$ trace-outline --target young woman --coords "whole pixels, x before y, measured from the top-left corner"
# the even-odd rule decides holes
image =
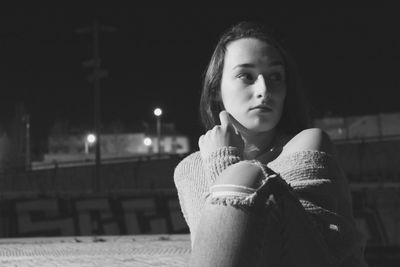
[[[191,266],[366,266],[363,255],[364,239],[355,227],[349,190],[346,179],[336,161],[333,147],[327,135],[319,129],[309,127],[308,112],[296,78],[294,65],[281,45],[261,26],[255,23],[243,22],[234,26],[224,33],[217,45],[206,72],[200,104],[201,115],[207,132],[199,138],[199,151],[188,156],[176,167],[174,177],[183,214],[190,229],[192,246]]]

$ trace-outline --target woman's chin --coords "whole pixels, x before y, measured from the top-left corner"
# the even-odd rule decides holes
[[[277,122],[274,118],[263,116],[252,116],[252,117],[244,119],[245,118],[239,118],[238,122],[245,128],[249,131],[254,133],[258,133],[267,132],[271,130],[277,125],[278,121]]]

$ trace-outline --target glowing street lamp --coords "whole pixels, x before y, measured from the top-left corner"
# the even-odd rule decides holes
[[[162,112],[161,108],[155,108],[154,111],[154,115],[156,116],[157,120],[157,151],[159,155],[161,153],[160,148],[161,130],[161,118]]]
[[[90,133],[89,135],[88,133],[85,139],[85,153],[88,154],[89,152],[89,146],[91,146],[95,143],[97,139],[95,134]]]
[[[88,134],[86,138],[88,143],[91,145],[95,143],[96,141],[96,136],[93,134]]]
[[[152,142],[151,138],[147,137],[144,139],[144,143],[146,146],[150,146],[152,143]]]
[[[158,117],[162,115],[162,110],[160,108],[156,108],[154,111],[154,115]]]

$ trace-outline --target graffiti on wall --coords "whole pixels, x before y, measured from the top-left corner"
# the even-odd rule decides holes
[[[180,209],[179,202],[176,196],[156,196],[125,197],[61,198],[48,198],[8,200],[2,203],[3,213],[1,223],[3,224],[0,230],[2,237],[47,236],[95,235],[151,234],[174,233],[183,233],[188,232],[187,226]]]
[[[58,197],[22,198],[0,201],[0,237],[56,236],[124,235],[145,234],[167,234],[188,233],[188,228],[181,212],[177,195],[172,194],[129,196],[88,197]],[[387,190],[382,189],[378,191],[360,191],[352,193],[354,213],[359,229],[365,234],[369,245],[387,245],[400,244],[400,216],[398,212],[400,203],[399,191]]]

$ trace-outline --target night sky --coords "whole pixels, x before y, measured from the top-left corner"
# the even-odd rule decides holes
[[[103,32],[100,36],[100,52],[102,67],[109,72],[109,76],[101,81],[101,116],[104,123],[119,121],[128,125],[137,125],[156,122],[151,111],[158,105],[164,110],[163,121],[174,122],[179,131],[195,139],[201,134],[202,129],[199,122],[198,105],[203,73],[221,32],[233,24],[242,20],[260,20],[276,30],[296,60],[304,86],[312,104],[315,117],[328,114],[342,116],[395,112],[400,112],[400,106],[397,92],[400,88],[399,62],[400,58],[400,19],[396,8],[272,8],[268,6],[247,6],[235,8],[197,8],[125,7],[112,4],[104,7],[75,6],[17,7],[2,10],[0,29],[0,69],[0,123],[7,124],[12,116],[16,103],[24,103],[31,117],[31,127],[34,138],[44,137],[55,120],[66,120],[73,124],[93,125],[93,84],[86,79],[91,70],[83,67],[82,62],[92,57],[92,40],[90,36],[75,33],[77,29],[91,25],[95,16],[101,24],[114,27],[116,32]]]

